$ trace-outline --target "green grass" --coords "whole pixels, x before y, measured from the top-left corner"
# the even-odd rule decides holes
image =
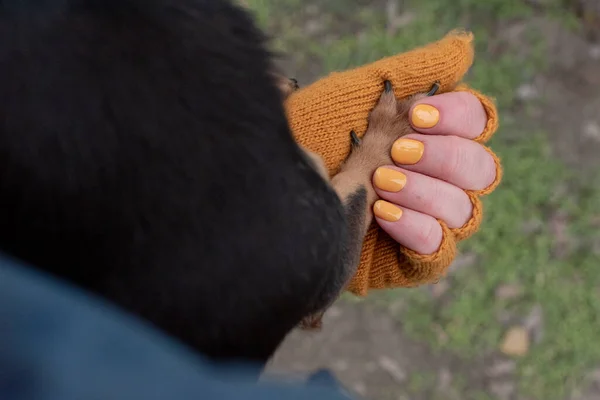
[[[461,245],[461,251],[477,255],[477,263],[450,278],[451,286],[443,305],[438,304],[423,290],[389,291],[383,297],[389,300],[399,296],[408,297],[409,305],[401,317],[406,331],[416,338],[428,341],[434,350],[451,352],[470,358],[495,351],[506,327],[497,320],[502,312],[515,317],[525,316],[534,305],[542,305],[544,320],[544,336],[519,363],[520,392],[535,399],[554,400],[564,399],[582,380],[586,371],[600,363],[600,258],[597,247],[600,240],[600,179],[591,182],[565,167],[553,156],[547,133],[538,130],[523,111],[514,112],[515,88],[545,68],[543,39],[532,30],[518,47],[503,44],[497,27],[512,21],[523,21],[537,13],[521,0],[408,0],[407,11],[411,15],[394,35],[386,35],[385,1],[330,0],[326,1],[274,0],[249,1],[261,24],[274,38],[273,47],[290,55],[293,67],[298,71],[311,69],[321,74],[362,64],[436,40],[453,28],[467,27],[476,34],[477,59],[467,79],[471,85],[496,98],[503,122],[491,145],[502,160],[505,171],[503,183],[493,194],[485,198],[485,220],[479,233]],[[558,258],[552,222],[558,213],[566,216],[570,248]],[[512,300],[497,300],[494,294],[498,285],[516,283],[524,287],[523,296]],[[561,1],[548,2],[546,14],[560,17],[568,28],[576,27],[575,18],[557,9]],[[447,334],[447,341],[440,343],[432,324],[438,325]],[[478,398],[487,398],[488,394],[480,393]]]

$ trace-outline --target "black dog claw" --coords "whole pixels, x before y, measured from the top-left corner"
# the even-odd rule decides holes
[[[297,79],[293,78],[289,78],[292,83],[293,83],[295,88],[298,89],[299,87],[299,85]]]
[[[436,94],[440,87],[440,84],[437,80],[433,85],[429,92],[428,91],[427,96],[432,96]]]
[[[350,133],[352,144],[353,146],[357,146],[359,145],[361,141],[354,130],[353,129]]]
[[[385,92],[387,93],[391,92],[393,88],[392,89],[392,85],[390,81],[386,80],[384,83],[385,88]]]

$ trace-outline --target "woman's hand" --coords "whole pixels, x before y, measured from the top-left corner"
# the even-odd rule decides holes
[[[395,165],[381,167],[374,174],[373,183],[381,199],[374,206],[375,217],[380,227],[400,244],[423,255],[431,254],[437,251],[442,241],[442,229],[438,221],[442,220],[451,228],[460,228],[472,218],[472,203],[464,190],[483,190],[492,184],[496,177],[496,166],[492,157],[482,145],[472,140],[482,133],[487,123],[487,115],[482,105],[475,96],[467,92],[452,92],[422,99],[416,103],[409,112],[413,128],[419,133],[407,135],[394,143],[391,153]]]

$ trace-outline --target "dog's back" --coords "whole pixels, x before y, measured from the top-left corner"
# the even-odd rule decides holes
[[[320,289],[337,274],[346,237],[341,202],[308,163],[290,135],[279,94],[268,71],[272,67],[261,36],[245,13],[222,1],[196,0],[96,0],[34,1],[0,0],[0,249],[109,298],[212,357],[243,357],[264,361],[299,320],[313,310]]]

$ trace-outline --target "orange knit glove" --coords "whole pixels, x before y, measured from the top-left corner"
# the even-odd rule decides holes
[[[332,177],[349,154],[351,147],[349,132],[353,130],[361,137],[367,129],[368,116],[379,98],[383,81],[389,79],[392,83],[397,97],[402,98],[418,92],[427,92],[435,80],[440,82],[440,93],[448,91],[468,91],[478,97],[487,113],[488,121],[485,130],[475,141],[486,143],[496,131],[498,124],[497,112],[492,100],[463,84],[457,86],[473,62],[473,34],[452,32],[439,41],[405,53],[386,58],[368,65],[342,72],[335,72],[292,94],[286,101],[286,108],[291,128],[298,142],[323,157],[329,172]],[[358,270],[347,289],[357,295],[366,295],[369,289],[408,287],[437,281],[443,276],[456,255],[456,243],[469,237],[478,230],[482,220],[482,205],[479,197],[494,191],[501,179],[502,171],[499,159],[490,149],[486,148],[496,161],[497,177],[491,186],[481,191],[466,191],[473,204],[473,217],[460,229],[450,229],[443,221],[439,221],[443,230],[442,244],[436,254],[422,255],[401,246],[396,242],[373,221],[365,238]]]

